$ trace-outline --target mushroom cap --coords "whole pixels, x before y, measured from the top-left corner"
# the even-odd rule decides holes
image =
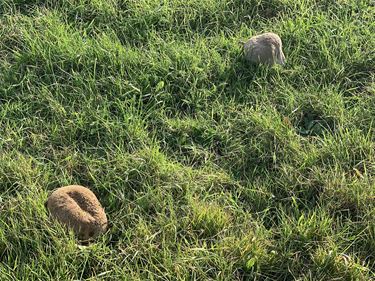
[[[248,61],[256,63],[260,63],[270,65],[276,64],[285,65],[285,58],[284,54],[282,50],[282,42],[280,38],[277,34],[270,32],[267,33],[265,33],[255,36],[251,37],[244,45],[244,51],[245,57]]]
[[[106,215],[104,210],[94,193],[92,191],[85,187],[77,185],[71,185],[56,189],[49,197],[46,204],[50,214],[60,222],[75,232],[81,240],[88,240],[96,237],[100,234],[106,231],[108,223]]]

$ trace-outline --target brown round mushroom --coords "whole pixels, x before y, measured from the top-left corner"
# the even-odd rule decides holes
[[[259,63],[269,65],[277,64],[284,65],[285,63],[285,58],[284,54],[282,50],[282,42],[280,38],[277,34],[269,32],[271,33],[264,33],[253,37],[248,40],[244,45],[244,50],[245,58],[249,61],[255,63]]]
[[[87,188],[77,185],[71,185],[59,188],[52,193],[47,200],[46,205],[51,215],[57,219],[60,222],[73,230],[81,240],[88,240],[96,237],[100,234],[106,231],[108,223],[106,215],[100,203],[94,193]]]

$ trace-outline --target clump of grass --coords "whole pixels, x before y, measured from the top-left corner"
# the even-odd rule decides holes
[[[319,248],[314,254],[313,258],[314,264],[317,272],[315,273],[318,278],[322,278],[323,276],[327,276],[325,272],[328,271],[329,273],[329,278],[341,278],[343,277],[349,280],[366,280],[371,278],[370,273],[367,267],[362,264],[358,263],[358,260],[356,261],[355,257],[337,252],[338,251],[328,250],[323,248]]]
[[[214,204],[208,204],[204,202],[200,201],[193,200],[191,204],[191,224],[193,229],[205,237],[211,237],[217,234],[221,231],[228,227],[228,224],[230,220],[230,216],[222,209],[218,206]]]

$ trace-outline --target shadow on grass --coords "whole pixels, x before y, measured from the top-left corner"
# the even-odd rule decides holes
[[[307,109],[302,110],[300,114],[300,118],[296,127],[297,133],[303,136],[323,136],[324,132],[334,133],[337,126],[335,119],[331,117],[325,117],[322,113],[310,108],[305,108]]]

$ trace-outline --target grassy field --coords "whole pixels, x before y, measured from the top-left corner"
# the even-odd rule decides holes
[[[309,280],[372,280],[375,275],[375,7],[373,1],[335,0],[62,0],[0,0],[0,280]],[[69,184],[80,184],[91,188],[104,206],[111,222],[111,229],[88,247],[78,246],[76,237],[49,218],[43,203],[54,188]],[[283,41],[287,64],[283,67],[251,66],[244,61],[240,42],[265,31],[277,32]]]

